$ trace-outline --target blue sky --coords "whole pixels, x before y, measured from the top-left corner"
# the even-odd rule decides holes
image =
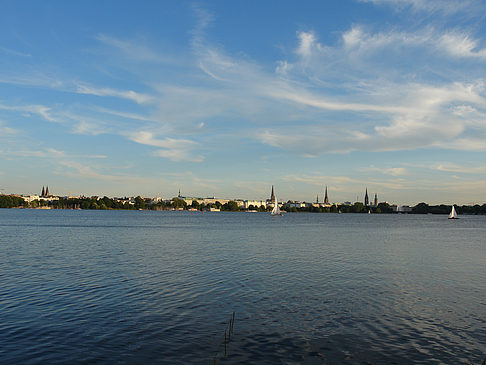
[[[401,203],[484,203],[486,199],[486,29],[484,19],[486,4],[478,0],[247,1],[168,1],[46,1],[2,1],[0,15],[0,193],[39,193],[43,185],[49,185],[51,193],[120,196],[138,195],[172,197],[179,191],[188,196],[216,196],[224,198],[267,198],[273,183],[281,200],[314,200],[328,186],[332,202],[362,200],[366,186],[370,194],[378,193],[379,200]]]

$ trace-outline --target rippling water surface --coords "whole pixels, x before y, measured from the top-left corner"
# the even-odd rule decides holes
[[[466,216],[456,221],[447,220],[445,216],[324,214],[288,214],[280,218],[261,213],[222,213],[123,211],[0,210],[0,363],[34,363],[207,364],[219,363],[236,364],[260,363],[277,364],[439,364],[480,364],[486,356],[486,217]],[[223,332],[234,310],[236,317],[233,334],[224,358]]]

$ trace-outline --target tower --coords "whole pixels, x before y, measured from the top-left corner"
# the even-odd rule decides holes
[[[316,204],[319,204],[318,194],[316,197]]]
[[[181,193],[179,188],[178,197],[179,198],[181,198]]]
[[[272,184],[272,187],[270,200],[273,202],[275,202],[274,188]]]
[[[43,185],[42,190],[41,196],[44,196],[45,194],[44,186]]]
[[[364,201],[365,206],[368,206],[369,204],[369,197],[368,199],[367,187],[366,189]]]
[[[329,204],[328,193],[328,189],[326,185],[325,194],[324,203],[327,204]]]
[[[46,186],[45,195],[46,196],[48,197],[49,195],[49,190],[48,186]]]
[[[378,206],[378,202],[377,195],[375,192],[374,202],[374,206]]]

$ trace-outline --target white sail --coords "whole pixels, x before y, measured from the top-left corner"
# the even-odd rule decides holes
[[[449,219],[458,219],[457,213],[456,213],[454,205],[453,204],[451,212],[449,216]]]
[[[275,193],[275,205],[272,211],[271,210],[271,215],[281,215],[281,214],[278,203],[277,195]]]

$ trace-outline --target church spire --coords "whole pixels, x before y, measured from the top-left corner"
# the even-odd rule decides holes
[[[319,204],[319,199],[317,194],[316,199],[316,204]]]
[[[377,193],[375,193],[374,202],[374,206],[378,206],[378,202]]]
[[[327,204],[329,204],[328,193],[328,189],[326,185],[325,194],[324,203]]]
[[[41,196],[44,196],[45,194],[45,190],[43,185],[42,190]]]
[[[369,204],[369,200],[368,196],[367,187],[366,189],[364,201],[365,206],[368,206]]]
[[[46,196],[48,197],[49,195],[49,190],[48,186],[46,186],[45,195]]]
[[[272,187],[270,200],[273,202],[275,202],[274,188],[273,184]]]

